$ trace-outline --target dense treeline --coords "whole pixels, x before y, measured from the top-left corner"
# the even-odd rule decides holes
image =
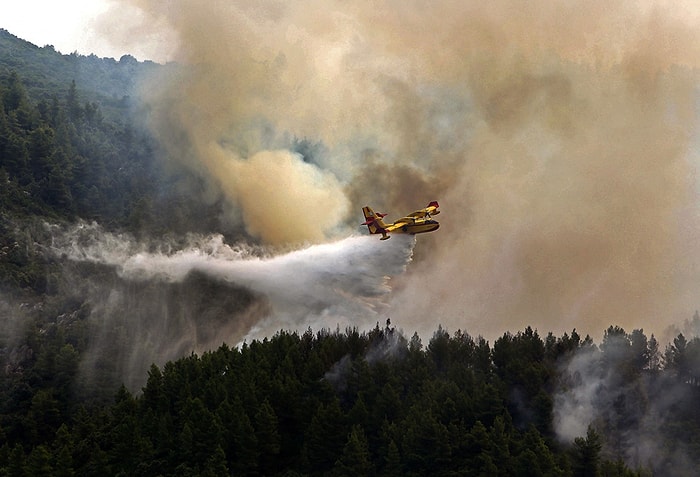
[[[408,341],[398,330],[378,327],[370,331],[279,333],[272,338],[248,343],[234,350],[223,344],[219,349],[150,368],[146,385],[136,395],[121,386],[112,403],[88,405],[71,392],[78,376],[79,353],[57,333],[34,335],[36,353],[29,368],[2,375],[0,458],[5,475],[98,475],[532,475],[685,475],[672,453],[680,443],[689,444],[687,468],[698,465],[700,416],[695,403],[700,393],[696,381],[700,340],[683,341],[682,335],[661,354],[639,329],[629,334],[619,327],[609,327],[599,348],[574,332],[557,338],[550,334],[544,340],[530,328],[516,334],[505,334],[492,344],[459,331],[452,335],[439,327],[425,348],[416,334]],[[552,425],[554,396],[569,384],[562,365],[579,356],[591,356],[600,376],[616,374],[617,411],[597,422],[570,443],[557,439]],[[665,389],[680,386],[666,417],[666,430],[655,437],[668,443],[635,471],[622,462],[629,459],[629,447],[616,435],[631,430],[641,400],[650,399],[658,386],[651,382],[662,382]]]

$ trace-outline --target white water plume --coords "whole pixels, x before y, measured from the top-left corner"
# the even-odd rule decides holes
[[[225,243],[222,236],[190,237],[189,244],[179,249],[162,245],[157,248],[138,243],[131,238],[101,231],[98,226],[82,226],[54,240],[54,250],[60,255],[72,261],[97,263],[114,267],[121,278],[133,283],[182,283],[193,273],[203,274],[211,279],[247,289],[267,303],[269,311],[263,319],[255,322],[245,336],[222,336],[218,338],[228,341],[268,336],[281,328],[303,330],[310,326],[317,329],[321,327],[370,326],[379,320],[385,304],[384,296],[390,291],[389,277],[402,273],[411,259],[415,241],[413,237],[395,236],[391,241],[380,241],[374,236],[352,236],[335,242],[311,246],[280,255],[264,256],[244,245],[232,246]]]

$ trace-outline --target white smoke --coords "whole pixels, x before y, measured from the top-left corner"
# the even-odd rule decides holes
[[[555,396],[554,402],[553,421],[554,427],[559,438],[564,442],[573,442],[575,438],[585,436],[588,426],[597,418],[596,403],[596,398],[606,386],[605,380],[599,377],[600,358],[597,349],[585,349],[574,355],[562,373],[564,385]]]
[[[620,356],[608,350],[608,356],[596,347],[582,347],[562,365],[557,390],[554,395],[553,420],[554,431],[562,443],[572,444],[577,437],[585,437],[589,426],[593,427],[604,437],[602,453],[605,458],[611,460],[623,460],[629,467],[652,469],[660,475],[694,475],[697,471],[690,466],[692,452],[669,426],[669,416],[678,414],[677,409],[693,401],[690,387],[663,374],[650,371],[635,375]]]

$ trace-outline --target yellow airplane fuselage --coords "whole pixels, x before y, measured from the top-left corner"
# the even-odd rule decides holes
[[[413,219],[408,217],[396,222],[400,222],[407,221],[398,228],[392,231],[394,233],[401,233],[416,234],[430,232],[439,229],[439,224],[437,221],[429,219]]]
[[[386,223],[382,220],[385,214],[377,214],[368,206],[363,207],[363,213],[366,220],[362,225],[367,225],[369,230],[370,234],[382,234],[381,241],[390,238],[389,234],[396,233],[409,234],[411,235],[435,231],[439,228],[439,223],[430,218],[431,213],[434,215],[438,213],[438,202],[431,202],[427,208],[415,212],[392,223]]]

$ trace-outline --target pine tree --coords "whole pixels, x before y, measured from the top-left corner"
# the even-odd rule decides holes
[[[334,398],[329,404],[321,404],[312,419],[306,431],[305,444],[305,457],[312,472],[326,472],[330,470],[341,453],[347,437],[347,431],[338,400]]]
[[[367,476],[372,475],[372,469],[371,458],[365,433],[360,425],[354,425],[349,434],[341,456],[336,462],[334,466],[334,474],[340,477],[344,477]]]
[[[54,475],[51,465],[51,454],[45,446],[39,445],[31,451],[27,460],[26,470],[27,474],[33,477],[45,476],[48,477]]]
[[[23,450],[21,444],[17,443],[12,449],[9,454],[9,461],[7,467],[7,477],[22,477],[29,476],[25,470],[25,455]]]
[[[403,472],[401,456],[398,447],[392,438],[389,442],[387,453],[384,459],[384,466],[382,476],[387,477],[400,477],[406,474]]]
[[[689,373],[689,369],[687,351],[687,340],[684,335],[681,333],[674,339],[672,344],[667,345],[664,355],[664,369],[670,371],[681,381],[685,381]]]
[[[278,427],[278,421],[274,410],[266,399],[260,406],[254,418],[255,426],[255,434],[260,453],[259,460],[259,467],[262,473],[268,475],[275,471],[276,456],[280,453],[280,437]]]
[[[232,405],[226,398],[217,410],[217,415],[222,425],[223,433],[222,433],[224,449],[230,463],[230,469],[237,475],[246,475],[256,473],[259,452],[254,428],[239,398],[235,397]]]
[[[202,477],[220,477],[229,475],[229,471],[226,460],[226,456],[221,446],[217,446],[213,453],[206,462],[202,473]]]
[[[72,80],[67,93],[66,100],[66,106],[68,113],[70,119],[75,123],[81,118],[82,112],[77,91],[75,80]]]
[[[73,464],[72,456],[70,450],[67,446],[62,446],[58,451],[55,456],[54,472],[53,475],[57,477],[71,477],[75,475]]]
[[[659,344],[653,333],[648,342],[648,349],[647,351],[648,361],[646,365],[646,369],[656,372],[660,370],[661,366],[661,357],[660,353]]]
[[[602,447],[601,439],[599,435],[593,427],[589,426],[586,437],[577,437],[574,441],[573,459],[572,468],[576,477],[597,477],[599,475],[599,468],[601,460],[600,454]]]
[[[53,453],[54,457],[54,475],[61,477],[69,477],[75,474],[73,466],[73,457],[72,453],[73,447],[73,439],[67,426],[64,422],[59,428],[56,433],[56,437],[53,443],[54,449]]]

